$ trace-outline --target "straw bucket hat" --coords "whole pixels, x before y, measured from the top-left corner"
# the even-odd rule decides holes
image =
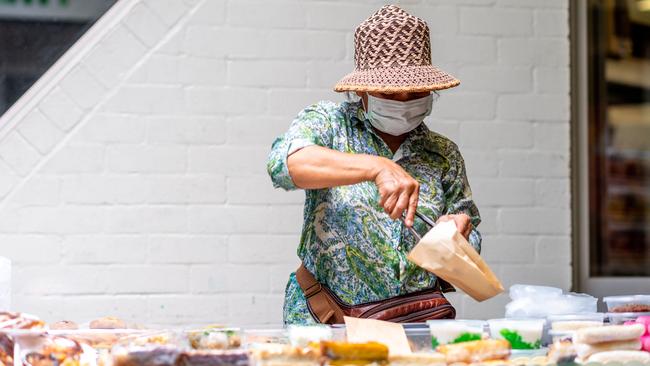
[[[335,86],[334,90],[338,92],[345,91],[358,91],[392,93],[403,92],[417,92],[438,90],[450,88],[458,85],[461,81],[431,64],[431,50],[428,25],[421,19],[412,15],[395,5],[386,5],[362,23],[356,28],[354,37],[355,47],[355,70],[341,79]]]

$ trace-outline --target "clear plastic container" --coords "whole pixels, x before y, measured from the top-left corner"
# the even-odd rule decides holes
[[[421,353],[427,353],[435,351],[432,345],[432,338],[429,329],[425,327],[417,328],[405,329],[405,333],[412,352]]]
[[[490,336],[495,339],[504,339],[509,341],[513,349],[537,349],[541,348],[542,339],[544,327],[546,322],[545,319],[493,319],[488,320]]]
[[[628,321],[632,321],[636,320],[639,316],[650,316],[650,312],[641,312],[643,313],[635,312],[619,313],[611,312],[606,314],[608,320],[610,324],[619,325],[617,324],[622,324]]]
[[[479,340],[482,339],[487,322],[480,320],[454,320],[442,319],[440,320],[431,320],[427,321],[431,338],[431,342],[434,347],[438,345],[453,343],[459,343],[465,341]]]
[[[582,328],[601,326],[604,324],[605,314],[603,313],[585,313],[583,314],[557,315],[552,315],[547,318],[550,325],[550,329],[554,331],[575,331]]]
[[[603,300],[607,305],[608,313],[650,313],[650,295],[628,295],[626,296],[614,296],[604,297]]]
[[[241,329],[237,328],[203,327],[184,331],[183,333],[187,338],[192,349],[199,350],[216,350],[235,349],[240,347],[242,343]]]

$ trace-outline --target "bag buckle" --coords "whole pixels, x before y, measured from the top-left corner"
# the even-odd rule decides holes
[[[322,285],[318,282],[308,288],[303,291],[306,298],[308,299],[312,297],[322,291]]]

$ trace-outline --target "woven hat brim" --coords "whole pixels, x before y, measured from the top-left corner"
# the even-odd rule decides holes
[[[428,66],[410,66],[383,68],[377,68],[365,70],[356,70],[345,76],[335,85],[334,90],[338,92],[347,91],[358,91],[390,93],[405,92],[418,92],[440,90],[455,87],[461,83],[458,79],[434,66],[426,65]]]

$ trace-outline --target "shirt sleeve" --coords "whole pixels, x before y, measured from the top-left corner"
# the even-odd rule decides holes
[[[287,159],[291,154],[307,146],[315,145],[332,148],[333,137],[334,135],[333,124],[326,109],[319,103],[306,108],[300,112],[291,124],[287,132],[280,136],[273,142],[270,153],[267,160],[267,170],[270,177],[275,188],[282,188],[286,190],[293,190],[297,188],[290,175],[288,170]]]
[[[477,228],[481,221],[480,214],[478,209],[472,198],[472,192],[466,174],[464,160],[457,147],[454,145],[448,157],[449,161],[449,169],[443,178],[443,182],[445,190],[444,194],[446,206],[445,214],[458,214],[463,213],[469,215],[472,225],[472,229],[469,236],[469,242],[480,254],[482,238],[480,233]]]

